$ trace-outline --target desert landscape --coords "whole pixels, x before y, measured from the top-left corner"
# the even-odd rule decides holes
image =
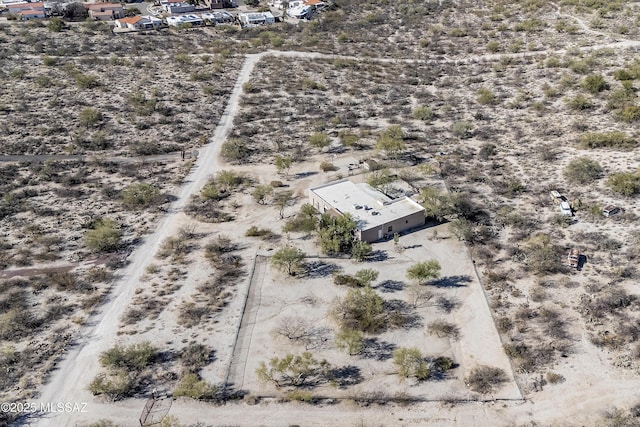
[[[407,2],[400,4],[346,0],[333,3],[309,21],[240,29],[234,24],[114,35],[107,23],[73,23],[58,33],[40,21],[0,22],[1,111],[0,360],[3,408],[0,424],[57,426],[380,425],[640,426],[640,401],[637,393],[640,353],[636,258],[640,255],[637,196],[640,191],[637,81],[640,77],[637,3],[625,1]],[[424,208],[425,225],[369,243],[353,239],[357,225],[346,216],[321,213],[309,204],[309,188],[346,178],[392,198],[408,196]],[[83,410],[42,410],[50,402],[75,403]]]

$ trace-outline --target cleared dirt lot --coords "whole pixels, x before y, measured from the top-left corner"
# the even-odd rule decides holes
[[[445,226],[439,226],[438,240],[427,239],[432,229],[419,230],[401,237],[402,244],[409,248],[400,253],[394,252],[393,242],[375,244],[375,249],[388,253],[388,259],[363,263],[340,259],[308,257],[307,261],[320,271],[311,278],[287,278],[277,271],[268,269],[263,281],[254,285],[262,287],[258,297],[248,304],[258,306],[242,388],[261,395],[273,393],[273,389],[263,387],[255,377],[258,362],[293,351],[298,352],[306,349],[304,344],[293,345],[275,332],[283,319],[302,317],[318,327],[328,329],[326,342],[309,346],[315,356],[324,359],[337,366],[352,368],[352,375],[344,381],[356,383],[355,387],[317,387],[312,393],[328,397],[343,397],[376,392],[388,397],[401,396],[420,400],[461,399],[474,398],[462,381],[478,364],[490,365],[510,371],[509,362],[502,350],[500,341],[465,247],[448,233]],[[345,296],[346,288],[333,285],[329,270],[339,270],[352,275],[360,268],[371,268],[381,273],[372,287],[388,301],[405,301],[408,314],[416,317],[406,328],[392,328],[381,334],[367,337],[373,341],[361,356],[349,356],[334,348],[331,338],[337,328],[328,312],[334,299]],[[450,357],[459,365],[442,380],[419,383],[398,378],[390,356],[394,348],[415,346],[430,358],[443,356]],[[412,309],[406,290],[409,281],[403,277],[403,272],[414,263],[435,258],[443,266],[440,287],[436,284],[432,301],[416,309]],[[440,337],[427,331],[427,324],[438,320],[453,321],[460,329],[460,337],[456,339]],[[517,399],[521,397],[513,379],[510,384],[491,396],[500,399]],[[442,297],[450,299],[455,307],[450,312],[438,307],[437,300]],[[307,241],[302,248],[313,252],[314,243]]]

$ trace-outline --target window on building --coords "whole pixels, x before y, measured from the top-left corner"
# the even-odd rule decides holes
[[[391,232],[392,230],[392,226],[389,226],[388,228],[388,232]]]

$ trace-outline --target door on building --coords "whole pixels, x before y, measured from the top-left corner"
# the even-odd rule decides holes
[[[383,232],[382,228],[378,230],[378,239],[382,239],[383,237]]]

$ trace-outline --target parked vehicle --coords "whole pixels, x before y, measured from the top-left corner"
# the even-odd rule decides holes
[[[603,208],[602,212],[603,216],[608,217],[614,216],[615,215],[621,212],[621,209],[617,207],[614,205],[608,205]]]
[[[564,201],[560,203],[560,211],[561,215],[568,216],[573,216],[573,212],[569,203],[565,201]]]
[[[580,254],[579,250],[577,248],[573,248],[569,251],[568,256],[568,263],[570,267],[574,268],[578,268],[579,264]]]

